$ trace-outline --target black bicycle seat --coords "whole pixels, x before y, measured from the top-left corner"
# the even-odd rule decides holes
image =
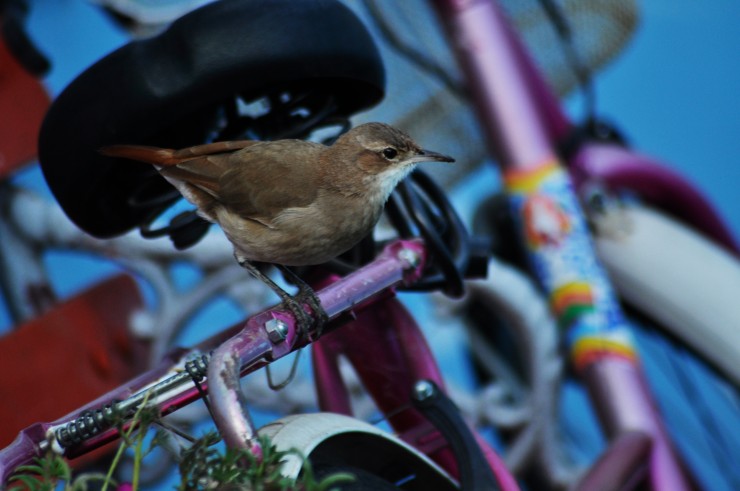
[[[348,8],[336,0],[222,0],[193,11],[171,24],[167,30],[152,38],[131,42],[101,59],[72,82],[52,104],[40,131],[39,160],[48,184],[64,211],[81,229],[101,239],[118,235],[142,224],[173,202],[173,188],[154,172],[149,165],[112,159],[99,154],[99,148],[113,144],[141,144],[178,148],[209,142],[223,128],[224,114],[233,113],[239,98],[243,103],[266,97],[276,105],[295,98],[288,112],[268,124],[253,115],[245,119],[268,128],[256,137],[285,137],[279,126],[292,125],[307,134],[311,112],[321,112],[321,118],[345,118],[380,101],[384,94],[385,75],[380,55],[365,27]]]

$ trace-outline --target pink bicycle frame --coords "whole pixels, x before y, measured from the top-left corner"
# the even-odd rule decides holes
[[[383,296],[375,299],[371,308],[363,308],[361,303],[368,295],[359,292],[376,291],[384,284],[382,278],[393,271],[399,252],[410,261],[415,273],[407,276],[407,280],[416,276],[423,266],[423,252],[417,242],[391,246],[374,262],[347,278],[327,277],[317,286],[319,300],[331,319],[340,314],[349,317],[342,327],[327,333],[311,344],[315,384],[320,410],[352,416],[349,394],[339,369],[339,356],[345,356],[357,372],[366,390],[394,428],[406,442],[428,455],[453,476],[457,475],[457,462],[447,443],[430,423],[415,409],[410,406],[410,396],[415,383],[423,379],[434,381],[443,390],[444,382],[433,355],[414,319],[392,293],[392,289],[383,290]],[[253,344],[254,331],[246,329],[220,347],[214,354],[209,371],[209,391],[212,395],[215,417],[227,445],[248,448],[256,454],[261,450],[254,445],[254,428],[242,409],[245,405],[229,394],[240,394],[237,367],[245,365],[244,355]],[[519,487],[501,459],[480,436],[476,439],[502,491],[517,491]],[[283,318],[287,325],[286,345],[296,347],[291,319]],[[357,281],[347,281],[355,276]]]
[[[674,491],[692,489],[691,481],[672,448],[645,382],[636,352],[630,340],[619,306],[593,250],[571,180],[559,161],[556,146],[571,131],[571,125],[493,0],[431,0],[457,53],[490,149],[502,167],[505,185],[512,199],[533,266],[549,297],[551,305],[571,346],[571,357],[587,388],[612,447],[581,483],[579,489],[613,489],[615,469],[622,484],[636,483],[642,470],[639,456],[649,452],[649,482],[655,490]],[[573,159],[569,168],[577,185],[594,178],[608,186],[633,188],[660,204],[672,203],[673,209],[705,233],[737,253],[737,245],[710,205],[689,184],[667,169],[645,158],[612,146],[587,144]],[[624,449],[632,452],[632,457],[615,462]]]
[[[410,407],[409,395],[415,382],[422,379],[433,380],[440,388],[444,388],[444,382],[433,355],[416,322],[396,298],[386,298],[376,308],[363,312],[349,325],[328,335],[312,345],[314,374],[319,403],[322,410],[348,415],[352,414],[349,395],[339,370],[339,356],[345,356],[357,373],[364,386],[395,431],[407,442],[432,458],[455,477],[457,473],[456,459],[441,436],[418,411]],[[500,458],[479,436],[478,442],[502,490],[517,490],[518,486]]]

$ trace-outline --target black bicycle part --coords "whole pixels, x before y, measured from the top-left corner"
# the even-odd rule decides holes
[[[449,296],[460,297],[465,293],[464,276],[470,256],[467,244],[467,232],[459,216],[451,205],[442,189],[422,171],[417,171],[411,181],[402,182],[398,187],[398,193],[412,222],[416,227],[418,232],[424,239],[431,262],[439,271],[434,274],[425,274],[422,284],[415,285],[415,289],[440,289]],[[414,187],[423,190],[424,194],[416,192]]]
[[[398,491],[400,488],[387,480],[373,473],[358,467],[346,465],[340,465],[320,464],[313,467],[315,477],[320,481],[325,478],[340,473],[345,473],[353,477],[351,480],[334,484],[331,489],[339,491]]]
[[[529,260],[516,221],[509,197],[504,193],[496,193],[483,201],[477,208],[474,213],[472,225],[472,231],[477,236],[483,236],[489,238],[489,253],[507,263],[528,274],[530,273]]]
[[[197,243],[209,230],[211,223],[201,218],[195,210],[181,212],[171,219],[168,224],[159,228],[154,228],[153,224],[159,217],[159,213],[153,213],[150,220],[144,220],[140,226],[141,235],[145,238],[156,238],[164,236],[169,236],[176,249],[183,250]]]
[[[345,491],[400,489],[407,491],[454,491],[459,489],[453,481],[437,466],[430,463],[421,452],[399,442],[376,434],[350,430],[327,437],[313,448],[308,456],[314,474],[321,477],[338,472],[346,472],[356,477],[355,481],[336,485],[338,489]]]
[[[167,30],[152,38],[134,41],[107,55],[76,78],[52,104],[40,131],[39,156],[42,170],[52,192],[69,218],[89,234],[106,239],[151,222],[152,217],[169,207],[179,196],[149,165],[102,156],[98,149],[111,144],[138,144],[178,148],[210,142],[219,137],[262,139],[303,137],[316,127],[345,121],[351,115],[382,100],[386,78],[380,55],[368,32],[353,12],[337,0],[298,2],[291,0],[221,0],[197,9],[173,22]],[[186,246],[203,228],[193,219],[191,227],[201,227],[191,236],[176,241]],[[266,104],[266,111],[242,111],[256,101]]]
[[[578,125],[573,126],[569,132],[558,145],[558,152],[565,163],[570,162],[572,157],[587,143],[612,143],[626,148],[629,144],[628,140],[624,133],[613,123],[601,118],[591,118]]]
[[[82,442],[111,428],[118,422],[124,418],[133,414],[132,412],[128,413],[122,413],[118,408],[118,401],[114,401],[109,404],[97,409],[85,411],[73,420],[59,427],[55,431],[55,436],[59,445],[66,448]]]
[[[464,491],[491,491],[500,489],[498,482],[472,432],[461,416],[459,410],[449,398],[433,381],[423,380],[416,383],[411,399],[414,407],[424,415],[442,435],[450,445],[458,465],[460,488]]]
[[[473,294],[463,310],[467,329],[475,333],[476,339],[488,346],[501,356],[523,384],[531,386],[531,374],[524,357],[521,340],[516,336],[517,332],[507,319],[491,305],[487,299]],[[492,382],[492,375],[486,370],[485,366],[476,354],[470,353],[474,372],[480,384],[486,384]]]
[[[487,243],[479,240],[471,240],[461,219],[450,202],[445,192],[434,180],[418,168],[405,180],[401,182],[391,195],[385,208],[389,221],[400,238],[423,237],[429,255],[428,264],[421,279],[402,289],[409,291],[428,291],[439,290],[451,297],[461,297],[465,292],[464,278],[478,278],[486,276],[488,248]],[[355,248],[327,264],[328,269],[345,275],[374,258],[377,247],[371,233]]]

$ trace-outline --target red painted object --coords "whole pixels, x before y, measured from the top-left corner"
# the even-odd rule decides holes
[[[48,95],[40,82],[24,70],[12,56],[3,42],[0,41],[0,115],[0,179],[3,179],[26,163],[34,159],[37,153],[37,142],[39,129],[50,102]]]
[[[143,306],[137,285],[131,277],[122,275],[108,280],[53,308],[43,315],[19,327],[10,334],[0,338],[0,370],[4,375],[0,379],[0,417],[4,423],[0,427],[0,449],[11,443],[19,431],[34,422],[54,420],[121,384],[141,371],[146,358],[145,347],[138,344],[129,333],[128,320],[133,312]]]

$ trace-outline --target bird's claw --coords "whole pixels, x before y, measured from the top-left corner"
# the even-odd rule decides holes
[[[283,304],[294,316],[296,323],[296,332],[306,336],[310,341],[314,341],[320,337],[324,326],[330,320],[313,289],[286,266],[276,265],[299,289],[298,293],[294,296],[290,295],[249,261],[235,254],[236,259],[241,266],[246,269],[256,278],[260,280],[268,286],[280,297]],[[309,306],[314,317],[305,311],[303,303]]]
[[[304,309],[303,304],[298,297],[287,296],[283,299],[283,303],[294,316],[296,323],[296,332],[301,334],[308,333],[314,324],[314,318]]]
[[[301,288],[298,294],[295,298],[301,302],[304,302],[309,305],[314,315],[314,322],[312,326],[312,330],[309,334],[309,339],[313,341],[317,340],[322,334],[324,326],[329,322],[329,316],[323,308],[319,299],[315,292],[309,287]]]

